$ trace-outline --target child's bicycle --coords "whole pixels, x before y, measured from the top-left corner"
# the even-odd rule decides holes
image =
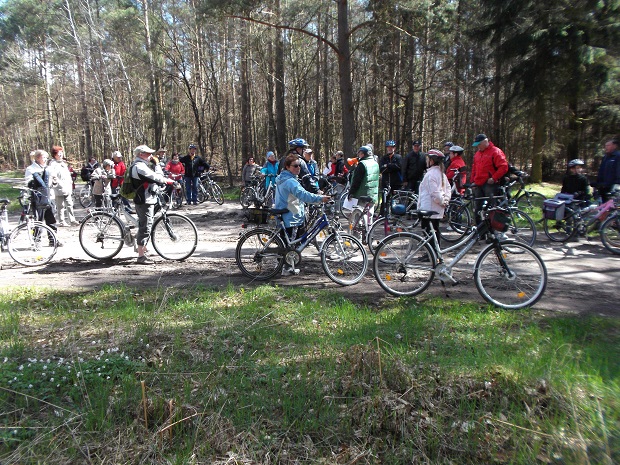
[[[340,285],[350,285],[358,283],[366,273],[368,266],[367,254],[361,242],[354,237],[343,233],[335,227],[328,217],[323,206],[322,212],[299,238],[291,239],[287,233],[281,217],[288,209],[272,209],[268,211],[276,217],[277,226],[275,230],[260,226],[242,233],[238,241],[235,254],[236,263],[243,274],[251,279],[262,280],[268,280],[280,273],[285,263],[294,267],[301,261],[301,253],[324,229],[328,229],[329,234],[320,247],[320,252],[322,267],[329,278]]]
[[[483,238],[491,231],[505,232],[509,220],[507,211],[499,208],[492,208],[487,211],[483,210],[484,220],[478,225],[471,228],[466,236],[457,243],[444,249],[439,248],[435,230],[430,223],[430,234],[423,231],[421,235],[409,232],[397,233],[386,237],[378,246],[373,263],[374,275],[380,286],[390,294],[398,296],[414,296],[428,289],[436,274],[443,283],[459,284],[453,276],[453,270],[462,258]],[[479,253],[474,265],[473,274],[476,288],[485,300],[496,306],[508,309],[518,309],[535,304],[542,296],[545,290],[547,281],[547,270],[541,257],[533,248],[521,242],[511,241],[500,241],[495,234],[491,234],[492,242]],[[416,211],[411,213],[419,218],[429,218],[436,212],[428,211]],[[444,261],[444,254],[457,252],[451,261]]]
[[[564,214],[550,209],[550,201],[545,207],[545,213],[546,217],[543,222],[545,235],[553,242],[567,242],[579,236],[588,238],[598,232],[605,247],[614,254],[620,254],[620,217],[619,213],[620,205],[620,191],[615,191],[611,199],[599,205],[587,205],[588,201],[576,200],[567,198],[564,204],[556,205]]]
[[[9,254],[14,261],[25,266],[35,266],[47,264],[56,253],[58,244],[55,233],[50,227],[35,218],[36,209],[30,207],[30,198],[42,195],[33,189],[23,188],[20,198],[23,208],[20,224],[15,228],[11,230],[8,219],[8,211],[7,206],[11,201],[5,198],[0,199],[0,251],[8,250]]]

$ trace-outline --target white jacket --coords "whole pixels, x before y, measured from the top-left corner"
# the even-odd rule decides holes
[[[73,186],[73,181],[67,165],[64,161],[59,161],[52,159],[48,165],[50,184],[55,196],[66,196],[72,194]]]
[[[447,178],[438,165],[434,165],[427,170],[419,187],[419,192],[418,209],[438,212],[430,218],[442,218],[446,207],[451,197],[451,188]]]

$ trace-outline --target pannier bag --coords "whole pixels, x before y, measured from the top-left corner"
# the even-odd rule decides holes
[[[496,209],[490,210],[488,214],[488,218],[490,223],[490,226],[493,231],[502,232],[506,232],[509,228],[510,218],[507,211],[508,210],[497,208]]]
[[[269,210],[260,208],[249,208],[246,215],[248,222],[258,224],[266,224],[268,220],[269,216]]]
[[[565,213],[566,203],[564,200],[548,199],[544,201],[543,208],[543,212],[545,220],[546,219],[559,221],[564,219]]]

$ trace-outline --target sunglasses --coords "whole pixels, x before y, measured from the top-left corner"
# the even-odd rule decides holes
[[[297,168],[301,166],[300,164],[291,164],[290,166],[293,168]]]

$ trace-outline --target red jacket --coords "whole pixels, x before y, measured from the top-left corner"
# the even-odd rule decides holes
[[[492,177],[497,184],[507,172],[509,167],[505,155],[502,150],[489,141],[488,147],[483,151],[477,151],[474,156],[472,165],[470,181],[480,187],[487,183],[488,179]]]
[[[126,171],[126,167],[125,163],[121,160],[121,161],[115,164],[114,168],[115,176],[116,176],[111,182],[111,186],[112,188],[116,188],[120,187],[123,183],[124,179],[124,175]]]
[[[450,160],[450,164],[448,166],[446,170],[446,176],[452,185],[457,180],[457,187],[462,194],[465,188],[463,187],[466,182],[466,170],[462,170],[460,169],[466,166],[465,162],[460,155],[453,155]],[[460,171],[454,171],[455,169]]]
[[[172,161],[170,161],[166,164],[165,169],[166,171],[170,172],[171,176],[170,177],[175,180],[179,180],[185,174],[185,170],[184,165],[180,162],[176,163],[172,163]]]

